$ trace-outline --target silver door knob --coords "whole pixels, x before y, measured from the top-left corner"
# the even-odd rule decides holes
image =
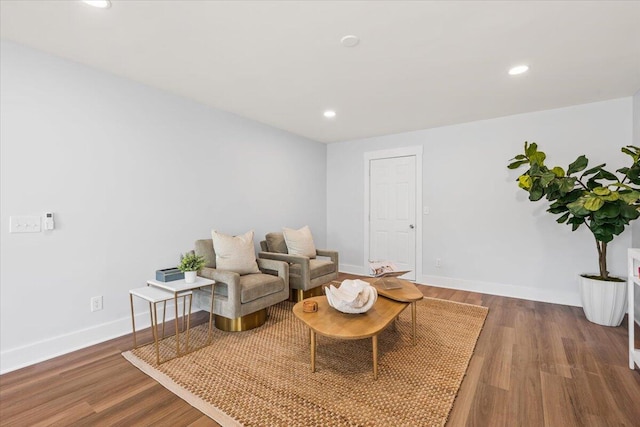
[[[415,228],[413,224],[410,224],[409,227],[410,229],[414,229]]]

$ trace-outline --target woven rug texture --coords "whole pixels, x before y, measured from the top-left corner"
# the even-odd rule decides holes
[[[267,324],[253,330],[233,333],[214,329],[212,344],[189,354],[157,365],[154,345],[148,345],[122,354],[126,359],[184,400],[224,426],[441,426],[445,424],[468,365],[488,311],[485,307],[429,298],[417,302],[417,344],[413,346],[411,340],[411,309],[405,309],[397,321],[378,335],[379,363],[378,380],[372,378],[372,339],[347,341],[317,336],[316,373],[310,372],[309,329],[292,314],[293,303],[283,302],[270,308]],[[175,353],[175,339],[171,337],[163,340],[161,347],[161,360],[172,358]],[[191,343],[205,342],[207,324],[191,329]]]

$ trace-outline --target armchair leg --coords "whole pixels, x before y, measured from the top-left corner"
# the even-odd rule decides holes
[[[219,329],[228,332],[235,332],[244,331],[256,328],[263,325],[267,319],[267,309],[265,308],[241,317],[231,319],[219,315],[215,315],[215,326]]]
[[[293,302],[298,302],[311,297],[318,296],[323,296],[323,286],[319,286],[314,288],[304,291],[300,289],[290,289],[290,296],[289,300]]]

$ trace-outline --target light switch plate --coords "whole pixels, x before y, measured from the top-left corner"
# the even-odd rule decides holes
[[[41,220],[40,216],[10,216],[10,233],[22,233],[41,232]]]

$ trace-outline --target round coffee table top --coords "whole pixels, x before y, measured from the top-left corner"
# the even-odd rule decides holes
[[[409,305],[405,302],[400,302],[385,298],[378,298],[376,302],[371,309],[364,313],[352,314],[343,313],[330,306],[325,295],[306,299],[295,304],[292,313],[318,334],[330,337],[344,339],[359,339],[371,337],[377,334],[387,326]],[[315,301],[318,305],[318,312],[303,312],[303,301]]]

